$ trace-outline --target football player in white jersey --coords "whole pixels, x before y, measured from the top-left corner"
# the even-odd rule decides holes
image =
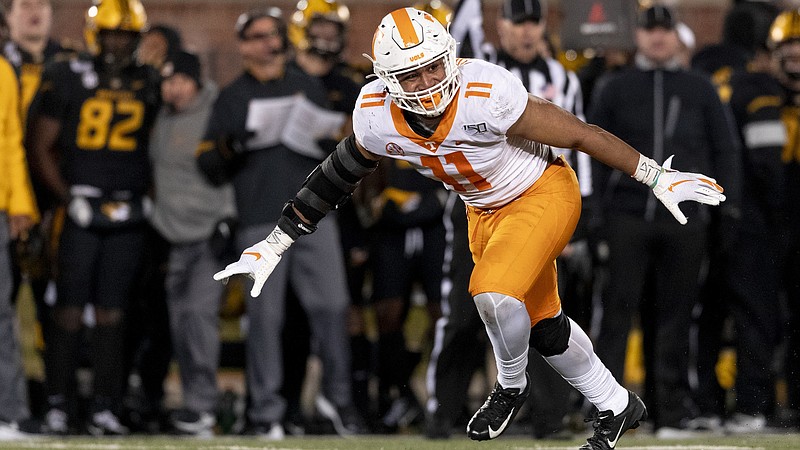
[[[316,222],[348,198],[361,179],[373,171],[381,156],[402,159],[461,195],[468,208],[470,246],[475,264],[469,288],[493,346],[498,373],[495,388],[468,424],[467,435],[476,441],[496,438],[508,427],[531,390],[525,371],[530,344],[572,385],[597,407],[594,431],[582,449],[612,449],[626,430],[636,427],[647,415],[644,402],[617,382],[596,355],[587,334],[561,311],[557,289],[555,260],[569,240],[580,215],[581,198],[575,174],[563,158],[553,156],[550,146],[577,149],[647,185],[681,224],[687,220],[677,205],[686,199],[715,206],[725,199],[722,188],[709,176],[672,170],[670,158],[663,166],[641,154],[610,133],[584,122],[549,102],[528,94],[519,80],[504,69],[478,60],[456,60],[456,41],[432,15],[412,8],[401,8],[385,16],[375,32],[371,58],[377,79],[363,88],[354,112],[354,135],[342,140],[336,149],[307,179],[295,198],[288,202],[272,234],[244,251],[241,258],[214,276],[219,281],[243,273],[255,280],[250,295],[257,296],[275,266],[296,239],[314,231]]]

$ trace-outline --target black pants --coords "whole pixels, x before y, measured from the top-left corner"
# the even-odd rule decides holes
[[[788,407],[800,412],[800,231],[797,224],[800,223],[800,217],[795,217],[789,221],[790,229],[781,243],[785,255],[782,260],[781,273],[786,299],[786,309],[788,314],[785,324],[786,351],[784,371],[788,390]]]
[[[736,411],[750,415],[763,414],[768,415],[773,412],[775,404],[775,376],[773,365],[776,350],[780,342],[782,329],[779,299],[780,269],[778,232],[764,226],[763,223],[742,223],[735,242],[735,251],[712,259],[711,273],[702,300],[703,308],[697,323],[697,359],[698,385],[696,398],[703,413],[725,415],[724,394],[717,381],[715,373],[715,365],[722,343],[720,337],[725,318],[729,316],[733,319],[735,335],[734,340],[737,356],[737,374],[735,382]]]
[[[469,248],[465,205],[452,193],[445,216],[445,223],[448,230],[447,246],[450,257],[445,257],[445,285],[451,286],[450,292],[442,297],[442,317],[437,321],[433,347],[428,374],[428,383],[431,400],[427,409],[430,420],[446,428],[452,427],[467,405],[467,393],[473,374],[484,365],[487,345],[485,328],[468,290],[469,281],[474,265]]]
[[[609,218],[604,232],[609,248],[608,279],[602,297],[602,316],[594,347],[598,355],[618,380],[622,382],[628,336],[633,318],[640,310],[642,300],[649,301],[655,318],[643,331],[653,341],[653,353],[646,357],[651,358],[648,384],[652,386],[654,398],[649,399],[649,411],[653,417],[657,428],[663,426],[678,426],[681,420],[693,414],[688,378],[689,334],[692,310],[698,299],[698,283],[705,252],[707,236],[706,226],[698,220],[683,226],[673,221],[648,222],[638,217],[616,215]]]
[[[166,299],[165,281],[167,273],[170,245],[155,229],[147,227],[141,272],[126,313],[127,324],[125,345],[126,363],[126,375],[135,370],[141,378],[143,399],[147,403],[139,406],[146,410],[138,412],[156,413],[159,411],[164,395],[163,383],[168,373],[172,355],[172,348]],[[124,388],[128,389],[127,376],[124,382]]]
[[[744,227],[737,243],[735,255],[728,259],[728,283],[731,289],[731,309],[735,325],[737,357],[737,378],[735,383],[737,411],[750,415],[771,413],[774,408],[775,374],[773,368],[774,356],[781,337],[781,321],[778,294],[779,277],[775,234],[764,230],[754,230],[750,227]]]

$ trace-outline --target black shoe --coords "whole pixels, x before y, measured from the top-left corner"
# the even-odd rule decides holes
[[[587,438],[587,443],[580,447],[580,450],[609,450],[614,449],[620,438],[627,430],[638,428],[640,420],[646,420],[647,416],[647,411],[645,405],[635,393],[629,391],[629,401],[627,406],[620,414],[616,416],[609,410],[597,413],[594,418],[587,419],[588,422],[593,420],[594,436]]]
[[[494,388],[484,404],[473,416],[467,426],[467,436],[473,440],[487,440],[499,437],[513,420],[530,393],[531,380],[526,373],[526,387],[521,391],[517,388],[504,389],[496,382]]]
[[[244,432],[246,423],[245,416],[245,400],[242,396],[231,390],[225,390],[219,398],[217,406],[217,421],[220,434],[240,434]]]
[[[17,422],[18,428],[20,431],[29,435],[45,435],[49,433],[49,429],[44,422],[34,417],[24,419]]]
[[[423,417],[423,413],[415,398],[401,396],[393,401],[388,411],[381,419],[382,425],[387,429],[397,431],[398,429],[407,428],[412,425],[418,423]]]
[[[285,413],[284,426],[285,431],[288,435],[297,436],[304,436],[306,432],[307,421],[299,404],[295,404],[293,405],[288,405]]]
[[[341,436],[348,436],[360,434],[366,434],[368,430],[364,421],[354,405],[338,406],[335,405],[322,395],[318,395],[315,401],[317,412],[324,418],[331,422],[337,434]]]
[[[449,439],[452,431],[452,422],[439,414],[435,413],[428,417],[426,421],[425,438],[433,440],[442,440]]]

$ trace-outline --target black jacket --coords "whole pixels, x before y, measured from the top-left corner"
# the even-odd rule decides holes
[[[270,145],[263,145],[260,133],[260,125],[254,123],[254,117],[259,117],[259,108],[267,101],[289,99],[300,93],[319,106],[326,106],[325,91],[318,79],[309,76],[292,66],[288,66],[282,78],[261,82],[248,73],[244,73],[221,91],[216,101],[207,125],[205,136],[198,149],[198,162],[202,171],[212,183],[218,184],[230,180],[234,186],[239,221],[242,226],[258,225],[272,222],[278,217],[284,204],[299,190],[309,173],[318,165],[320,161],[293,151],[280,142]],[[291,106],[286,106],[285,114],[291,113]],[[260,121],[271,120],[261,116]]]
[[[740,174],[740,144],[735,132],[729,109],[722,104],[713,86],[703,75],[682,70],[648,70],[632,67],[613,75],[594,95],[587,120],[616,135],[646,156],[662,163],[671,155],[675,155],[672,167],[684,172],[698,172],[715,178],[724,187],[727,198],[725,205],[729,207],[739,204]],[[593,172],[595,198],[600,214],[619,213],[642,216],[646,220],[675,221],[667,209],[661,206],[651,191],[629,176],[598,163]],[[681,210],[692,220],[710,220],[705,207],[693,202],[681,203]]]

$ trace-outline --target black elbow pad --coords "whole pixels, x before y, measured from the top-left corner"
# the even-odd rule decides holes
[[[365,158],[356,147],[355,139],[352,135],[340,141],[335,151],[324,160],[307,178],[302,187],[293,201],[294,206],[304,218],[316,225],[330,210],[335,209],[349,199],[361,180],[377,167],[378,161]]]

